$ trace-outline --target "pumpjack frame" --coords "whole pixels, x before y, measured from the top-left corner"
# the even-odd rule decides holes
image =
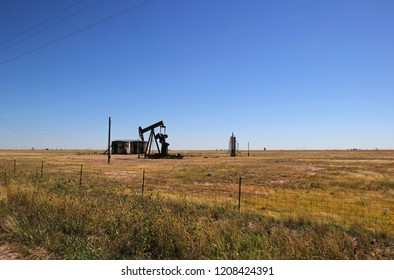
[[[144,133],[149,132],[150,132],[149,136],[145,150],[144,155],[145,158],[164,158],[169,157],[168,153],[168,149],[169,143],[166,142],[166,138],[169,136],[166,133],[166,127],[163,122],[164,121],[160,121],[156,123],[149,126],[145,128],[139,127],[139,135],[142,141],[144,141]],[[158,153],[154,154],[151,154],[151,153],[153,142],[155,143]],[[156,134],[154,129],[159,127],[160,128],[160,132]],[[158,139],[161,145],[161,149],[158,143]]]

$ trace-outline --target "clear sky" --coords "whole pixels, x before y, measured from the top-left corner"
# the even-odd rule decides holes
[[[170,149],[217,149],[228,148],[229,137],[233,131],[241,149],[246,149],[249,141],[251,149],[344,149],[352,148],[373,149],[394,149],[394,1],[390,0],[296,0],[158,0],[97,25],[91,25],[145,1],[141,0],[56,0],[17,0],[13,1],[0,1],[0,149],[40,148],[63,149],[76,148],[105,149],[107,141],[108,117],[112,117],[112,139],[138,139],[138,126],[145,127],[161,120],[166,124]]]

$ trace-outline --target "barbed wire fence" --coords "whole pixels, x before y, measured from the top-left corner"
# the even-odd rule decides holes
[[[143,170],[119,170],[111,169],[104,172],[97,167],[74,162],[66,163],[53,163],[37,160],[32,163],[31,159],[20,159],[16,160],[2,159],[0,163],[0,185],[4,187],[16,178],[23,178],[25,183],[36,183],[40,180],[50,180],[55,184],[73,185],[86,188],[119,186],[129,191],[125,193],[149,196],[158,195],[165,197],[181,198],[193,202],[204,203],[231,208],[242,213],[256,213],[267,217],[293,219],[300,221],[318,223],[333,223],[348,226],[358,226],[368,230],[394,235],[394,192],[388,188],[370,191],[366,190],[358,190],[350,193],[345,190],[326,191],[319,188],[295,189],[278,186],[266,186],[262,187],[248,186],[248,177],[234,177],[234,182],[226,184],[225,188],[221,187],[213,188],[209,180],[186,186],[181,183],[172,184],[159,174]]]

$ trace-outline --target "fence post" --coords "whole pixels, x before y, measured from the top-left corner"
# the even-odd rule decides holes
[[[145,174],[145,170],[143,170],[142,185],[142,198],[144,194],[144,188]]]
[[[238,205],[238,211],[240,214],[241,204],[241,192],[242,180],[242,176],[240,176],[239,181],[239,190]]]
[[[41,178],[43,178],[44,165],[44,161],[42,161],[41,168]]]
[[[81,165],[80,174],[80,188],[82,185],[83,171],[83,165]]]
[[[16,172],[16,160],[14,160],[14,166],[13,171],[15,175]]]

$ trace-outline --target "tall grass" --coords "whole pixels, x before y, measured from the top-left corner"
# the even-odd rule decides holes
[[[138,194],[118,191],[123,188],[115,183],[96,186],[79,186],[78,182],[63,179],[39,178],[38,174],[14,177],[3,171],[0,183],[0,234],[4,241],[22,244],[28,248],[44,248],[52,258],[67,259],[393,259],[394,255],[390,248],[393,243],[392,237],[367,231],[358,227],[341,226],[333,223],[315,222],[299,216],[284,218],[276,218],[254,213],[239,213],[232,206],[212,205],[190,196],[176,197],[151,194],[143,198]],[[28,249],[24,256],[29,258]]]
[[[181,161],[159,160],[141,160],[127,156],[114,157],[110,166],[106,162],[106,158],[93,153],[62,151],[0,151],[0,243],[17,244],[16,250],[26,258],[93,259],[394,259],[393,222],[394,188],[394,154],[390,152],[349,152],[343,151],[261,152],[257,156],[230,158],[220,152],[198,152]],[[237,210],[238,177],[243,176],[241,215]],[[141,174],[146,169],[145,195],[141,197]],[[81,163],[85,166],[82,187],[79,186],[79,172]],[[40,174],[41,161],[45,161],[43,179]],[[12,166],[16,157],[17,163],[15,173]]]

